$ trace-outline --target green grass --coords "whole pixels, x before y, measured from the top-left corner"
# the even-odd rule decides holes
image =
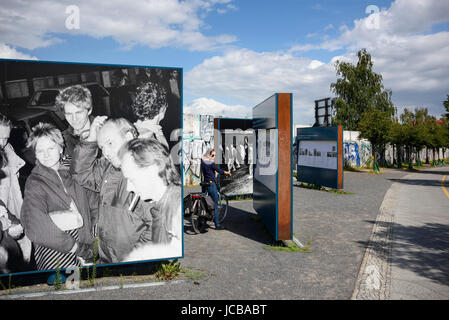
[[[363,170],[357,167],[353,167],[349,165],[348,165],[344,167],[344,171],[355,172],[363,172]]]
[[[301,182],[296,186],[303,188],[315,190],[328,192],[341,195],[345,195],[356,194],[353,192],[349,192],[338,189],[329,188],[313,184],[306,183],[302,182]]]
[[[187,267],[186,269],[182,269],[181,271],[187,279],[192,280],[198,280],[205,277],[206,275],[206,274],[198,270],[192,270],[192,267]]]
[[[268,245],[264,246],[264,249],[268,250],[286,252],[294,252],[309,253],[311,252],[310,243],[308,240],[307,245],[302,248],[301,248],[294,243],[292,242],[288,242],[286,243],[282,241],[277,241],[279,242],[276,242],[272,245]]]
[[[165,263],[161,263],[155,275],[157,280],[161,281],[165,281],[174,279],[178,277],[182,270],[180,261],[179,263],[177,258],[175,260]]]

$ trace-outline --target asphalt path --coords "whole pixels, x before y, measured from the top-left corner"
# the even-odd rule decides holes
[[[124,286],[120,289],[87,291],[76,293],[49,294],[32,297],[22,296],[18,299],[41,299],[102,300],[125,299],[135,300],[154,299],[234,300],[247,299],[254,300],[275,299],[349,299],[353,292],[361,265],[380,206],[387,191],[395,181],[405,176],[407,172],[399,170],[385,170],[384,174],[374,175],[363,172],[344,172],[344,191],[349,194],[339,194],[293,186],[294,200],[293,229],[295,237],[310,248],[310,252],[285,252],[272,250],[273,241],[260,220],[256,217],[251,200],[230,202],[231,209],[225,222],[226,230],[216,231],[212,227],[202,234],[193,234],[187,218],[185,222],[184,245],[184,258],[180,260],[183,268],[190,271],[190,276],[182,276],[179,280],[150,286],[130,287]],[[195,190],[195,188],[185,188],[185,194]],[[37,290],[35,286],[28,291]],[[107,279],[110,284],[114,279]],[[107,286],[104,280],[101,285]],[[131,280],[126,283],[133,284]]]
[[[429,299],[449,299],[449,180],[449,168],[436,168],[408,175],[395,181],[398,186],[398,194],[397,205],[394,212],[395,219],[393,229],[394,236],[392,246],[390,299],[396,300]]]

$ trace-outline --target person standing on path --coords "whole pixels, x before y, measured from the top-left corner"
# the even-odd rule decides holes
[[[217,174],[215,173],[224,174],[228,176],[232,176],[231,171],[225,171],[221,169],[215,164],[214,160],[215,156],[215,150],[211,150],[206,154],[208,155],[201,160],[201,171],[203,175],[203,182],[209,183],[207,190],[208,193],[212,198],[215,204],[214,209],[214,221],[216,230],[222,230],[225,228],[220,225],[218,214],[218,192],[217,185],[215,175]],[[203,192],[207,189],[203,186]]]

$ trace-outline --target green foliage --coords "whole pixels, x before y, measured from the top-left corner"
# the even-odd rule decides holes
[[[377,110],[388,113],[391,117],[394,111],[394,108],[391,99],[392,91],[384,89],[381,75],[373,72],[373,63],[371,59],[371,55],[364,49],[357,52],[358,60],[357,66],[347,62],[336,61],[336,70],[338,78],[336,82],[331,84],[331,89],[338,97],[334,106],[334,112],[332,120],[333,125],[343,125],[345,130],[359,130],[359,124],[362,119],[364,112],[368,110]]]
[[[59,269],[60,264],[60,260],[58,258],[56,272],[56,277],[54,285],[55,290],[59,290],[63,287],[62,286],[60,271],[60,267]]]
[[[282,241],[277,241],[272,245],[268,245],[264,246],[264,249],[269,250],[275,251],[290,252],[295,252],[310,253],[311,251],[310,246],[310,242],[306,242],[308,243],[302,248],[301,248],[294,243],[290,241],[286,242]]]
[[[89,268],[86,269],[87,275],[87,281],[88,285],[92,287],[95,285],[95,281],[97,274],[96,275],[97,265],[96,267],[98,248],[98,238],[95,238],[94,246],[93,251],[94,251],[93,256],[93,260],[92,273],[90,277],[89,274]]]
[[[368,139],[370,141],[373,148],[373,154],[375,154],[375,149],[385,144],[389,141],[392,124],[391,116],[389,112],[380,111],[375,109],[369,109],[363,113],[363,115],[359,124],[360,137]],[[375,162],[378,160],[374,158]]]
[[[319,185],[301,182],[296,186],[303,188],[322,191],[333,193],[336,194],[356,194],[352,192],[348,192],[341,190],[325,187]]]
[[[446,113],[442,115],[445,119],[449,120],[449,95],[447,95],[447,99],[443,102],[443,105],[446,111]]]
[[[8,278],[8,287],[5,286],[1,280],[0,278],[0,285],[2,288],[2,290],[8,291],[8,295],[10,292],[12,288],[13,290],[12,281],[12,275],[10,274]]]
[[[187,279],[192,280],[198,280],[205,277],[206,275],[206,274],[198,270],[192,270],[192,268],[191,267],[187,267],[185,270],[181,270],[181,271]]]
[[[180,262],[178,262],[178,259],[176,259],[172,261],[167,263],[161,263],[155,275],[157,279],[162,281],[165,280],[171,280],[179,276],[180,272],[182,271]]]

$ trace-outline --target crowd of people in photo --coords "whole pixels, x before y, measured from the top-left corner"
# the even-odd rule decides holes
[[[11,121],[0,114],[0,273],[11,273],[27,271],[61,269],[73,266],[85,266],[93,263],[104,264],[169,257],[180,253],[182,242],[181,179],[170,153],[169,147],[160,125],[168,106],[165,91],[155,83],[147,82],[140,86],[130,108],[138,120],[134,124],[124,118],[113,118],[106,116],[92,116],[92,97],[90,91],[81,85],[74,85],[62,90],[56,100],[57,107],[63,111],[69,126],[64,132],[49,123],[40,123],[33,127],[27,141],[27,148],[35,157],[35,164],[25,183],[23,195],[19,186],[18,173],[24,162],[15,152],[8,141],[11,130]]]

